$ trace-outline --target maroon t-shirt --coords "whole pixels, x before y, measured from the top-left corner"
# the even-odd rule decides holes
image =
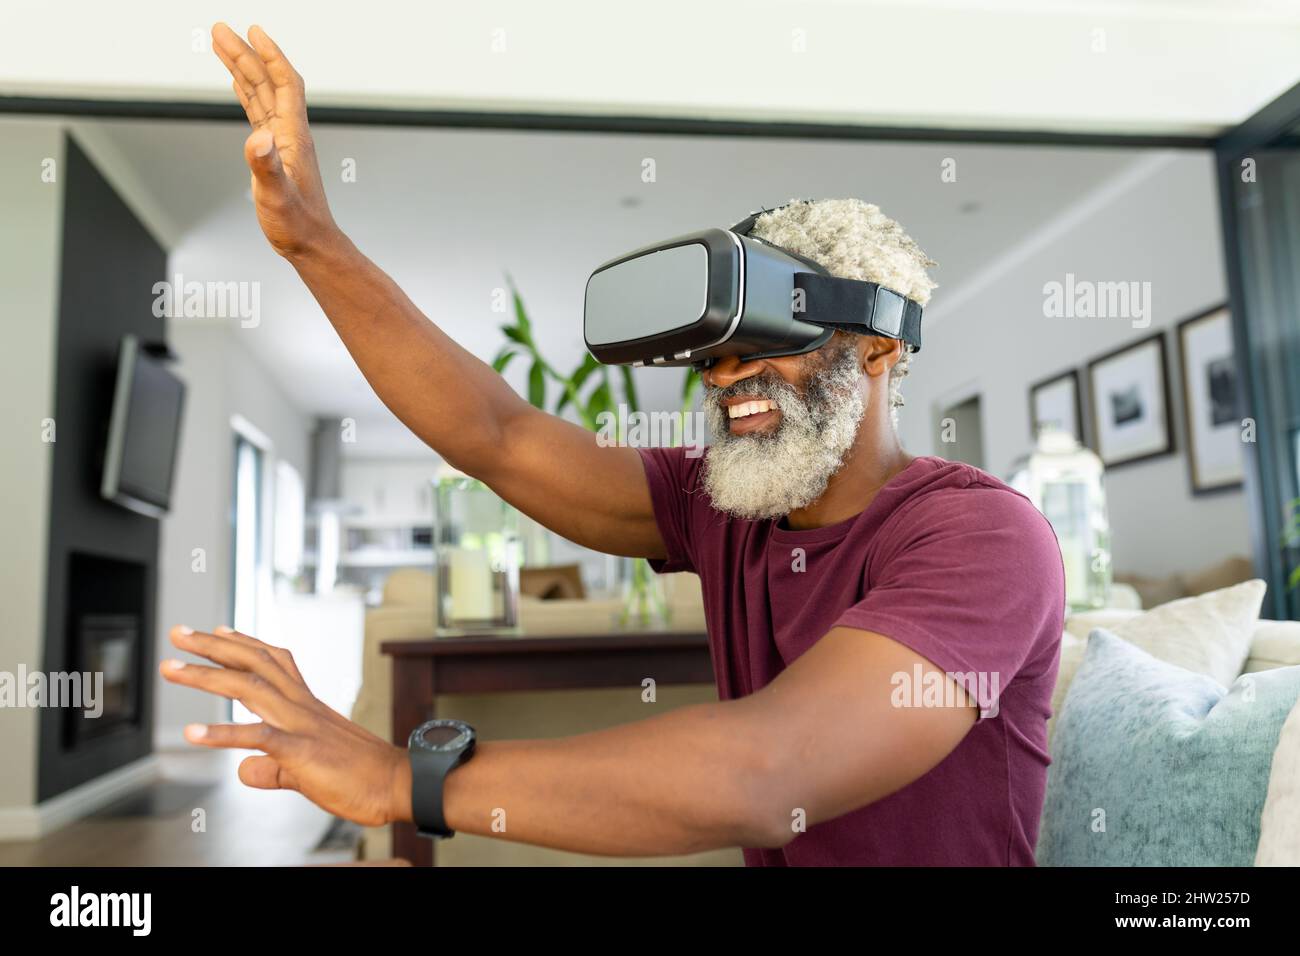
[[[885,486],[861,513],[840,523],[811,530],[788,530],[775,520],[755,521],[733,518],[713,508],[699,478],[703,460],[679,448],[640,450],[668,559],[652,562],[657,571],[694,571],[700,576],[716,681],[721,699],[735,699],[760,690],[834,626],[873,631],[907,646],[948,674],[984,674],[997,702],[981,700],[981,716],[959,745],[937,766],[898,792],[835,819],[811,826],[780,850],[745,849],[748,865],[859,864],[882,865],[1032,865],[1049,759],[1046,732],[1064,618],[1064,577],[1059,547],[1049,524],[1023,496],[976,468],[934,457],[917,457]]]

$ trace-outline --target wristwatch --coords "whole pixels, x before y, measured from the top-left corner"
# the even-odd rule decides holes
[[[420,835],[448,838],[455,835],[447,825],[443,813],[444,780],[449,772],[472,756],[476,741],[475,729],[462,721],[451,719],[434,719],[416,728],[409,737],[408,747],[412,776],[412,815]]]

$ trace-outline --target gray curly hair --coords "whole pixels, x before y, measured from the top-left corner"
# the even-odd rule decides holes
[[[926,306],[936,285],[929,277],[927,269],[936,265],[898,223],[883,214],[878,206],[853,198],[842,199],[796,200],[759,216],[749,234],[814,260],[835,276],[877,282]],[[911,354],[905,348],[891,371],[889,384],[891,415],[896,425],[898,408],[902,406],[901,381],[909,373]]]

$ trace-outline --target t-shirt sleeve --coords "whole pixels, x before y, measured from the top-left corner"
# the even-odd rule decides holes
[[[866,596],[840,616],[835,625],[872,631],[904,644],[950,675],[972,675],[986,687],[1004,691],[1032,658],[1036,666],[1047,659],[1044,637],[1060,633],[1064,615],[1064,576],[1059,546],[1049,524],[1026,499],[1007,490],[979,486],[933,492],[899,516],[886,547],[881,548],[869,571],[871,578]],[[989,701],[979,700],[982,717],[997,709]],[[970,691],[977,689],[958,679]]]
[[[667,559],[651,559],[649,563],[655,572],[666,573],[696,570],[692,548],[691,517],[698,476],[698,458],[687,457],[685,448],[639,448],[650,492],[656,523],[666,548]]]

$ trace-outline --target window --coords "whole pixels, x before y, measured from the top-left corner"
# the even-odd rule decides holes
[[[242,632],[252,634],[257,632],[258,584],[261,564],[262,513],[261,490],[264,452],[242,435],[236,433],[234,487],[232,507],[232,552],[234,557],[232,583],[232,627]]]
[[[280,460],[275,466],[274,567],[276,574],[295,579],[302,572],[303,561],[305,498],[304,485],[298,470],[286,461]]]
[[[249,634],[258,634],[257,614],[262,561],[262,481],[264,452],[238,431],[235,436],[234,475],[232,509],[232,548],[233,562],[230,624],[237,630]],[[256,721],[257,717],[237,701],[231,701],[231,720],[241,723]]]

